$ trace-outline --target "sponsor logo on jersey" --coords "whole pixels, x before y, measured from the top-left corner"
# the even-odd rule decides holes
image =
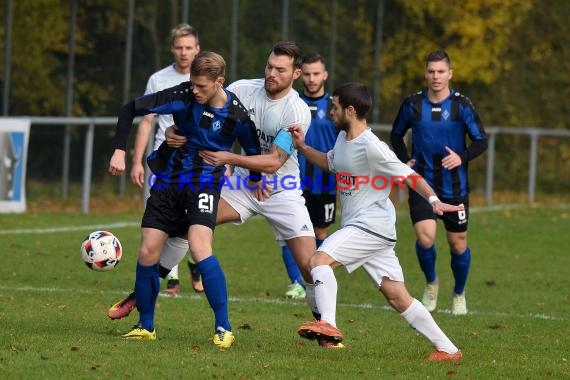
[[[214,118],[214,114],[207,111],[203,111],[203,115],[206,116],[210,118]]]
[[[336,179],[339,184],[344,184],[348,188],[352,187],[354,185],[356,176],[354,176],[349,173],[341,172],[336,175]]]

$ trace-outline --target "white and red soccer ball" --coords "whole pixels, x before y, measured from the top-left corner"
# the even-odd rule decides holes
[[[110,232],[106,231],[93,231],[83,241],[81,245],[81,256],[86,265],[91,269],[95,271],[108,271],[117,266],[121,259],[122,255],[122,247],[119,239]]]

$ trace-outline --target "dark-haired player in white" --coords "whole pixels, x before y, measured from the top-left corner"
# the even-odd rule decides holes
[[[330,235],[310,258],[311,275],[314,283],[316,302],[321,318],[317,321],[307,323],[299,327],[298,333],[306,339],[325,338],[336,343],[342,341],[344,335],[336,326],[336,313],[337,283],[333,269],[342,265],[350,272],[362,267],[393,308],[415,329],[429,340],[436,348],[429,356],[430,361],[458,361],[462,359],[462,353],[441,330],[427,309],[409,294],[404,283],[403,272],[394,249],[396,242],[396,215],[394,207],[389,198],[391,186],[384,186],[383,181],[373,182],[376,177],[404,181],[419,193],[438,215],[461,210],[463,206],[454,206],[441,202],[427,183],[408,166],[400,161],[390,149],[374,135],[367,125],[366,116],[372,105],[372,100],[367,87],[358,83],[348,83],[337,88],[333,93],[333,105],[331,113],[336,128],[340,130],[334,148],[327,153],[319,152],[305,144],[303,130],[297,127],[292,128],[294,145],[308,160],[326,170],[336,173],[342,181],[340,192],[342,228]]]

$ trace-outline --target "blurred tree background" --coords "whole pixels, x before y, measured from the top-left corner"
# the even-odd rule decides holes
[[[299,43],[305,52],[318,51],[329,59],[330,87],[346,81],[361,81],[372,89],[379,77],[379,96],[374,100],[380,109],[378,122],[391,124],[404,97],[424,86],[424,58],[429,51],[442,47],[450,53],[454,70],[453,87],[471,98],[486,125],[562,129],[569,129],[570,107],[570,2],[550,0],[440,0],[428,1],[406,0],[277,0],[136,0],[130,85],[128,96],[132,98],[142,94],[150,74],[172,62],[169,46],[169,30],[184,19],[198,28],[202,50],[219,51],[231,65],[233,5],[238,4],[236,68],[228,67],[228,74],[235,72],[235,79],[261,77],[269,49],[276,42],[286,37]],[[8,115],[62,116],[66,114],[66,92],[72,0],[12,0],[12,33],[10,97],[8,107]],[[72,116],[115,116],[123,101],[128,8],[128,0],[78,0],[75,30],[75,55]],[[528,170],[528,147],[524,141],[512,145],[513,136],[497,139],[497,152],[502,152],[500,170],[508,174]],[[46,126],[33,129],[29,149],[44,160],[59,157],[61,131]],[[559,162],[549,177],[556,184],[560,168],[570,165],[570,147],[567,141],[552,145],[552,141],[544,141],[547,148],[540,150],[541,160]],[[96,147],[95,160],[107,160],[114,128],[97,128],[97,138],[105,142]],[[6,16],[8,0],[0,0],[0,63],[4,65]],[[47,175],[41,164],[28,161],[29,174]],[[381,32],[381,56],[375,60],[375,38]],[[288,5],[289,21],[285,28],[282,24],[283,4]],[[72,130],[74,143],[81,145],[83,130]],[[382,23],[377,25],[378,4],[384,5]],[[78,163],[71,176],[81,176]],[[104,175],[104,166],[93,175]],[[514,180],[505,185],[518,186]],[[182,14],[186,5],[189,11],[187,15]]]
[[[423,71],[425,54],[437,48],[447,49],[453,59],[454,75],[453,86],[468,94],[482,112],[486,124],[559,128],[568,127],[570,103],[561,101],[570,95],[570,2],[549,0],[475,0],[447,1],[385,0],[380,61],[374,61],[374,41],[378,0],[337,1],[335,47],[334,76],[336,84],[356,79],[372,87],[376,72],[380,70],[381,85],[380,98],[375,100],[381,105],[380,122],[390,124],[403,97],[424,86]],[[64,115],[71,0],[13,0],[12,58],[9,115]],[[77,9],[74,92],[72,115],[77,116],[114,116],[123,100],[119,95],[123,91],[128,1],[80,0]],[[169,30],[182,20],[182,0],[136,0],[130,97],[143,93],[149,75],[173,61],[169,50]],[[262,76],[268,49],[282,38],[282,1],[240,0],[238,10],[237,78]],[[318,51],[326,57],[331,55],[333,0],[289,0],[288,38],[297,41],[306,52]],[[190,0],[187,20],[199,29],[202,49],[220,52],[230,64],[232,0]],[[4,63],[5,30],[3,22],[0,26],[0,62]],[[5,20],[6,0],[0,2],[0,20]]]

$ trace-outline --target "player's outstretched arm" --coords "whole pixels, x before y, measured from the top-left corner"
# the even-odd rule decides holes
[[[432,205],[434,213],[438,215],[442,215],[446,212],[455,212],[464,210],[464,205],[459,205],[457,206],[441,202],[429,184],[425,180],[421,175],[414,173],[407,177],[406,182],[410,188],[414,189],[417,192]]]
[[[432,202],[433,211],[438,215],[442,215],[443,213],[450,212],[456,212],[464,210],[464,206],[462,205],[453,205],[446,203],[442,202],[438,199]]]
[[[288,129],[292,135],[294,147],[308,160],[313,164],[318,166],[324,170],[329,171],[328,163],[327,158],[327,154],[316,150],[306,144],[305,143],[305,136],[303,131],[300,126],[293,126]]]

